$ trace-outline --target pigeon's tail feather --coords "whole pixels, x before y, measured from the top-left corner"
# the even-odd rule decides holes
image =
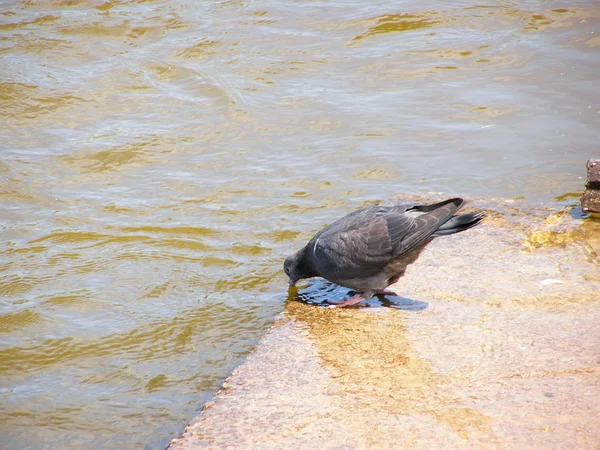
[[[463,231],[478,225],[485,215],[485,212],[481,212],[477,213],[465,213],[454,216],[437,229],[437,231],[432,234],[432,237],[449,235]]]
[[[438,203],[427,205],[415,205],[410,208],[412,210],[427,213],[438,209],[451,203],[456,207],[456,210],[460,209],[464,205],[465,201],[461,198],[452,198]]]

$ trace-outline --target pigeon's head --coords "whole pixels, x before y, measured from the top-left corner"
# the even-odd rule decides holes
[[[302,266],[303,252],[299,251],[287,257],[284,263],[284,270],[286,274],[289,278],[289,283],[291,287],[298,281],[304,277],[302,271]]]

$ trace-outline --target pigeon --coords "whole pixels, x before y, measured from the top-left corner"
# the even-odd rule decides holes
[[[391,206],[371,205],[352,212],[319,231],[305,246],[285,259],[284,270],[289,279],[290,287],[303,278],[321,277],[331,282],[352,289],[355,295],[342,301],[326,301],[332,307],[343,307],[357,304],[377,295],[397,295],[386,289],[403,275],[408,265],[415,261],[423,249],[433,238],[461,232],[479,224],[485,212],[455,214],[466,202],[460,198],[452,198],[438,203],[427,205],[400,203]]]

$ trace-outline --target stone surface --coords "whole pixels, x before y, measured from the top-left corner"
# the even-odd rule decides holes
[[[389,298],[397,307],[384,307],[376,298],[359,308],[330,309],[299,302],[302,293],[291,292],[283,315],[245,362],[232,374],[215,397],[169,448],[255,449],[542,448],[596,449],[600,440],[600,280],[600,223],[593,219],[577,220],[566,211],[555,214],[542,209],[526,210],[510,202],[495,202],[484,225],[463,233],[434,240],[394,288],[402,298]]]

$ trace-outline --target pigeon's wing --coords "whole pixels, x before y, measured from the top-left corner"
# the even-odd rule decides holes
[[[322,277],[332,280],[371,276],[382,270],[392,257],[392,249],[385,219],[376,219],[355,228],[337,232],[325,232],[315,240],[312,250],[314,255],[313,264]]]
[[[393,207],[375,207],[366,209],[360,214],[356,214],[336,223],[319,233],[309,245],[309,250],[312,254],[312,263],[320,275],[332,280],[372,276],[380,272],[390,261],[394,256],[394,243],[402,238],[411,228],[413,219],[406,216],[398,209],[393,213]]]

